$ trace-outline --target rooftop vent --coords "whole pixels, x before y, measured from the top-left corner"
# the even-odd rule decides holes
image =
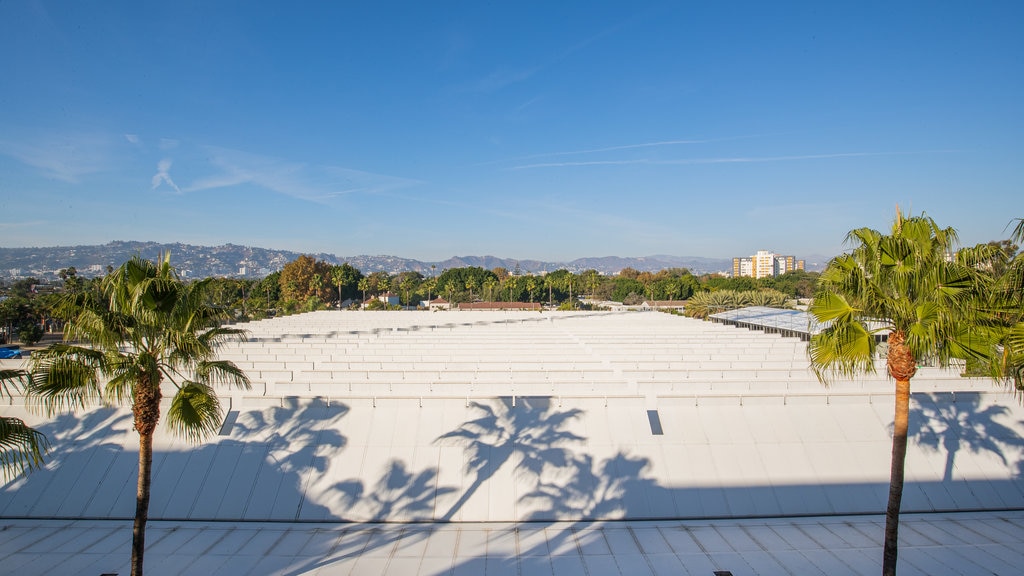
[[[657,410],[647,410],[647,413],[652,434],[653,435],[663,435],[663,431],[661,423],[659,414]]]
[[[233,410],[228,412],[224,419],[222,426],[218,434],[220,436],[230,436],[233,426],[238,418],[239,412]]]

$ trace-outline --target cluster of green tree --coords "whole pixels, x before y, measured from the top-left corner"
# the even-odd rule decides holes
[[[696,277],[685,269],[670,269],[652,273],[627,268],[615,276],[603,275],[594,270],[575,273],[562,269],[542,275],[514,274],[500,267],[489,270],[478,267],[465,267],[442,270],[437,276],[426,277],[417,272],[403,272],[392,275],[377,271],[366,276],[348,264],[333,266],[303,255],[262,280],[214,279],[213,297],[217,306],[234,310],[236,317],[259,318],[272,313],[285,314],[341,306],[344,301],[358,303],[388,292],[398,295],[400,306],[413,307],[439,296],[452,303],[476,301],[540,302],[555,306],[577,306],[580,299],[638,304],[645,300],[684,300],[696,293],[727,289],[757,290],[776,287],[794,297],[809,295],[815,276],[802,272],[794,273],[792,278],[776,279],[774,284],[750,279],[733,279],[715,276]]]
[[[792,298],[809,298],[813,295],[818,276],[817,273],[800,270],[794,270],[778,276],[755,279],[751,277],[728,277],[717,275],[703,277],[703,287],[711,291],[720,290],[730,290],[738,292],[753,291],[767,289],[781,292]]]
[[[250,320],[350,305],[357,306],[369,300],[369,308],[386,308],[373,297],[388,293],[397,294],[401,307],[415,307],[421,302],[441,297],[454,304],[472,301],[537,302],[568,309],[582,307],[581,300],[622,302],[633,306],[647,300],[684,300],[703,292],[779,290],[792,297],[807,297],[812,293],[816,274],[798,271],[770,279],[732,278],[715,275],[695,276],[685,269],[669,269],[656,272],[642,272],[628,268],[613,276],[602,275],[595,270],[574,273],[562,269],[542,275],[514,274],[503,268],[462,267],[444,270],[436,276],[426,277],[418,272],[407,271],[394,274],[376,272],[366,275],[349,264],[334,265],[303,255],[263,279],[211,278],[207,297],[212,306],[226,311],[232,320]],[[39,282],[29,278],[16,281],[2,292],[6,298],[0,303],[0,337],[32,344],[42,336],[42,327],[55,321],[53,310],[58,294],[34,294],[30,289]],[[63,293],[75,293],[99,282],[102,278],[82,279],[72,267],[61,271]]]
[[[77,275],[76,268],[72,267],[59,271],[64,285],[60,287],[45,286],[47,289],[37,292],[34,287],[44,286],[39,280],[32,277],[17,280],[6,286],[0,287],[0,344],[7,344],[17,341],[25,345],[33,345],[43,338],[47,328],[59,328],[59,323],[54,321],[53,311],[61,297],[56,288],[62,293],[73,293],[80,292],[92,281],[84,279]]]
[[[785,293],[769,289],[739,291],[724,289],[723,290],[702,292],[695,294],[687,303],[683,314],[690,317],[705,319],[711,314],[718,312],[751,306],[762,306],[776,308],[784,308],[788,307],[789,296]]]

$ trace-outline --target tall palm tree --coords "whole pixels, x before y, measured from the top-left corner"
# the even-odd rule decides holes
[[[450,280],[445,283],[444,289],[448,292],[448,301],[450,305],[454,305],[454,296],[455,286],[454,281]]]
[[[5,480],[38,467],[42,465],[43,456],[49,449],[49,442],[45,436],[27,425],[21,419],[14,417],[0,417],[0,469]],[[0,369],[0,397],[14,395],[8,386],[18,386],[27,380],[27,374],[21,369]]]
[[[138,483],[132,547],[131,574],[142,576],[151,482],[154,431],[159,421],[164,381],[173,385],[173,397],[165,417],[170,431],[195,442],[218,431],[222,417],[221,406],[212,386],[220,384],[249,388],[248,376],[231,362],[216,359],[217,347],[230,338],[242,338],[244,331],[220,325],[221,314],[207,304],[208,279],[186,284],[179,279],[166,254],[155,263],[135,256],[102,280],[96,290],[71,296],[62,302],[59,310],[66,319],[65,340],[33,356],[30,397],[51,413],[85,406],[95,396],[108,403],[129,404],[139,438]]]
[[[485,290],[487,295],[486,298],[489,301],[494,301],[494,290],[498,285],[498,281],[495,277],[491,276],[486,279],[483,287]]]
[[[345,270],[340,266],[334,266],[331,271],[331,281],[337,286],[338,298],[338,308],[341,308],[342,296],[342,292],[345,279]]]
[[[363,295],[363,303],[367,302],[366,301],[366,293],[370,286],[370,281],[368,277],[364,277],[359,280],[357,285],[358,289],[362,291]]]
[[[427,297],[428,307],[431,300],[432,300],[431,296],[432,292],[437,285],[437,281],[436,277],[431,277],[423,282],[423,286],[425,286],[427,290]]]
[[[976,265],[987,253],[984,246],[961,250],[953,257],[957,239],[953,228],[940,228],[929,216],[906,217],[898,211],[890,235],[863,227],[850,232],[847,239],[853,251],[832,259],[821,276],[810,313],[828,327],[811,338],[808,351],[812,367],[824,384],[834,377],[851,377],[860,373],[873,372],[877,337],[887,333],[888,349],[886,365],[889,376],[895,380],[895,409],[889,495],[886,513],[882,573],[889,576],[896,573],[899,516],[904,480],[911,378],[922,360],[932,357],[945,367],[952,359],[988,358],[991,340],[974,303],[990,279]]]

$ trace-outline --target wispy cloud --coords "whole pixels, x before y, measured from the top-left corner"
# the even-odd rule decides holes
[[[106,170],[111,166],[112,140],[106,136],[86,134],[61,134],[14,141],[0,139],[0,154],[14,158],[25,164],[39,169],[48,177],[71,183],[77,183],[85,176]]]
[[[531,107],[535,104],[543,100],[543,96],[537,96],[519,105],[515,108],[515,112],[520,113],[527,109]]]
[[[469,84],[468,90],[476,92],[489,93],[498,91],[508,86],[522,82],[527,80],[543,70],[552,66],[566,59],[570,56],[585,49],[596,42],[616,32],[621,28],[623,23],[619,23],[580,41],[550,56],[543,62],[535,66],[509,70],[505,69],[497,70]]]
[[[0,230],[5,231],[18,231],[27,229],[31,229],[51,224],[51,222],[40,220],[34,221],[22,221],[8,222],[0,221]]]
[[[520,170],[540,168],[638,164],[655,165],[691,165],[714,164],[743,163],[764,163],[824,159],[916,154],[924,152],[849,152],[841,153],[798,155],[755,157],[726,157],[704,158],[664,159],[653,159],[645,158],[637,159],[553,162],[526,164],[511,167],[507,170]]]
[[[152,178],[152,189],[155,190],[159,188],[161,184],[166,183],[177,193],[181,195],[182,191],[171,177],[169,172],[172,165],[172,159],[166,158],[159,161],[157,167],[157,172]]]
[[[682,145],[700,144],[721,140],[719,139],[677,139],[651,142],[611,146],[578,150],[550,152],[534,154],[484,162],[478,165],[489,165],[543,158],[555,158],[565,156],[593,154],[634,149],[640,149]]]
[[[206,151],[210,162],[219,172],[198,179],[184,189],[187,193],[245,185],[252,185],[311,202],[326,203],[350,194],[377,194],[411,186],[419,182],[415,180],[378,174],[340,167],[311,164],[252,154],[235,150],[207,147]]]
[[[500,90],[510,85],[525,81],[542,69],[541,66],[515,70],[498,70],[470,84],[468,90],[473,92],[492,93]]]

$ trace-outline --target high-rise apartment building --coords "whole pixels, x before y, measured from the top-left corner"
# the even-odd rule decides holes
[[[780,255],[764,250],[760,250],[750,258],[733,258],[733,277],[739,277],[744,276],[756,278],[774,277],[798,269],[803,271],[805,264],[804,260],[797,260],[793,255]]]

